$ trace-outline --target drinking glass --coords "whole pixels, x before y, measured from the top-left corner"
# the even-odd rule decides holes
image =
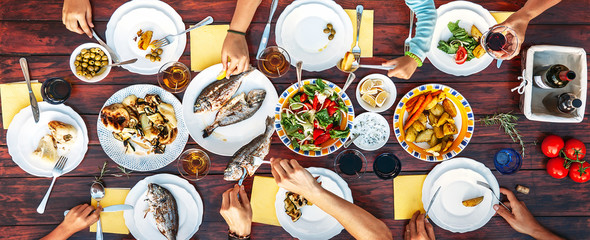
[[[177,160],[177,165],[178,171],[182,177],[188,180],[192,181],[196,181],[201,179],[207,175],[211,164],[208,155],[203,151],[199,149],[188,149],[179,156]]]
[[[270,78],[277,78],[282,76],[287,73],[290,67],[290,57],[286,50],[280,47],[276,46],[271,46],[264,49],[260,57],[257,62],[258,69],[265,75]]]
[[[50,78],[43,82],[41,88],[41,93],[43,100],[51,104],[60,104],[66,101],[69,97],[71,93],[71,84],[65,80],[61,78]]]
[[[353,180],[358,179],[362,177],[366,171],[366,167],[367,163],[365,156],[359,151],[354,149],[347,149],[338,154],[334,163],[334,168],[337,173],[342,177],[349,180]]]
[[[517,50],[519,46],[518,36],[514,30],[506,26],[495,26],[488,31],[484,33],[481,39],[480,44],[489,55],[496,59],[501,60],[506,60],[511,58],[517,54]]]
[[[157,76],[159,85],[161,87],[167,91],[173,93],[178,93],[184,91],[188,85],[191,79],[191,76],[189,68],[181,62],[173,62],[175,61],[166,63],[160,68]]]
[[[373,169],[375,174],[381,179],[386,180],[394,178],[401,172],[401,163],[399,159],[395,155],[391,153],[383,153],[376,158],[373,164]]]
[[[521,156],[518,152],[513,149],[509,148],[504,148],[497,152],[494,157],[494,164],[496,169],[502,174],[511,174],[516,173],[520,169],[522,162]]]

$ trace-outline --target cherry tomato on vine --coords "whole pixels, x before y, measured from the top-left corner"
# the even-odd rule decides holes
[[[571,139],[565,142],[565,144],[564,151],[567,158],[572,159],[572,160],[583,159],[586,153],[586,148],[584,144],[584,143],[577,139]]]
[[[547,162],[547,164],[546,168],[549,175],[554,178],[559,179],[565,178],[568,174],[569,170],[564,167],[565,161],[567,161],[563,158],[560,157],[556,157],[551,159]]]
[[[549,135],[543,139],[541,148],[544,155],[548,157],[553,158],[559,156],[559,154],[561,150],[564,146],[564,142],[562,138],[558,136],[554,135]]]
[[[577,163],[572,163],[571,168],[570,166],[570,171],[569,175],[572,180],[579,183],[582,183],[586,182],[590,180],[590,164],[586,162],[583,163],[583,165],[579,163],[575,162]],[[580,173],[580,167],[584,167],[583,168]]]

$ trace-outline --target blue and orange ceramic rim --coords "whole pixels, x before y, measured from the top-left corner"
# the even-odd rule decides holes
[[[328,155],[336,151],[342,146],[349,136],[345,138],[336,139],[332,139],[321,145],[322,149],[319,151],[303,151],[298,148],[294,148],[290,140],[287,136],[281,125],[281,110],[291,97],[297,93],[299,88],[299,84],[295,83],[285,90],[279,97],[278,103],[275,108],[275,126],[277,134],[282,142],[291,150],[301,155],[311,157],[319,157]],[[341,118],[347,120],[344,124],[344,121],[341,126],[345,125],[350,129],[352,129],[354,117],[354,111],[351,100],[344,91],[334,83],[321,79],[325,84],[333,89],[340,96],[347,108],[347,114],[345,118]],[[317,79],[302,80],[302,85],[315,84]]]
[[[414,157],[418,159],[430,162],[437,162],[450,159],[458,155],[468,144],[473,135],[474,129],[474,114],[472,109],[467,100],[457,91],[445,85],[439,84],[425,84],[413,89],[404,95],[396,107],[393,119],[393,127],[396,138],[404,150]],[[451,100],[457,108],[461,118],[462,123],[457,137],[448,151],[438,156],[425,152],[425,150],[417,146],[413,143],[409,143],[405,141],[405,134],[403,130],[403,123],[404,117],[407,113],[405,109],[405,103],[412,97],[424,92],[442,90],[447,93],[446,95],[447,99]]]

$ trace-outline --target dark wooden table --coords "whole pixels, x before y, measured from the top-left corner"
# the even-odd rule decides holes
[[[108,77],[99,83],[91,84],[79,81],[69,70],[68,60],[72,50],[80,44],[91,41],[87,37],[69,32],[61,22],[62,0],[1,0],[0,5],[0,83],[22,81],[23,77],[18,62],[19,57],[27,57],[33,79],[45,80],[50,77],[62,77],[73,84],[72,96],[66,103],[82,115],[88,129],[90,141],[86,157],[77,169],[58,179],[44,215],[37,214],[35,210],[51,179],[33,177],[24,172],[11,160],[6,144],[6,131],[0,131],[0,239],[38,239],[51,231],[63,218],[63,211],[81,203],[89,202],[88,189],[103,162],[108,160],[110,173],[117,173],[118,169],[101,148],[96,133],[96,119],[101,106],[115,91],[134,84],[157,84],[156,77],[136,75],[120,68],[113,69]],[[561,235],[573,239],[588,238],[590,226],[590,192],[588,184],[578,184],[568,179],[556,180],[547,175],[543,167],[547,159],[540,151],[539,142],[549,133],[590,142],[587,109],[583,123],[576,124],[558,124],[527,121],[519,110],[519,95],[509,90],[519,84],[517,77],[521,70],[520,56],[511,61],[506,61],[499,70],[492,64],[486,70],[468,77],[454,77],[438,71],[427,61],[409,81],[394,79],[398,92],[398,98],[411,89],[424,83],[441,83],[449,85],[463,94],[471,104],[477,118],[499,112],[512,112],[521,117],[518,126],[527,144],[526,157],[519,172],[513,175],[500,175],[493,167],[493,153],[504,147],[520,148],[497,128],[477,124],[474,135],[468,147],[459,155],[476,159],[492,169],[501,186],[512,188],[518,183],[531,188],[530,195],[518,195],[542,224]],[[533,21],[528,29],[524,47],[539,44],[550,44],[590,48],[590,19],[587,12],[590,0],[562,2]],[[384,0],[362,1],[341,0],[337,2],[345,8],[352,9],[361,2],[366,9],[375,9],[374,44],[375,58],[362,61],[378,63],[402,55],[403,43],[408,31],[409,10],[402,0]],[[227,226],[218,212],[221,204],[221,193],[233,184],[222,180],[222,174],[229,158],[211,154],[212,168],[208,176],[194,185],[205,201],[204,221],[194,239],[222,239],[226,236]],[[374,174],[368,173],[360,180],[349,183],[356,203],[386,223],[396,238],[401,240],[403,228],[407,221],[393,221],[393,200],[392,181],[380,181]],[[171,0],[167,3],[178,11],[186,24],[194,24],[208,15],[213,16],[217,24],[227,24],[231,19],[235,4],[233,0],[199,1]],[[528,238],[513,230],[502,218],[495,216],[487,225],[476,231],[457,235],[435,226],[438,239],[505,239]],[[425,174],[436,165],[418,160],[405,153],[392,135],[386,146],[376,152],[364,152],[371,168],[373,160],[381,152],[393,152],[402,160],[403,174]],[[298,159],[302,165],[331,168],[336,154],[319,158],[307,158],[296,155],[284,146],[274,135],[269,156]],[[268,15],[270,0],[264,0],[257,12],[247,36],[251,58],[256,51]],[[124,1],[102,0],[92,2],[95,28],[103,37],[109,17]],[[146,176],[158,173],[177,174],[176,165],[172,164],[158,171],[132,174],[129,178],[108,176],[104,179],[108,187],[131,187]],[[291,236],[279,227],[253,224],[252,239],[285,239]],[[489,10],[517,11],[526,0],[484,1],[474,1]],[[333,68],[319,73],[304,72],[304,77],[321,77],[339,84],[344,84],[346,75]],[[279,93],[295,81],[295,71],[291,71],[284,77],[273,80]],[[91,239],[95,235],[85,230],[72,237],[76,239]],[[128,239],[133,237],[105,233],[107,239]],[[189,45],[180,60],[189,66]],[[270,168],[263,166],[257,174],[270,176]],[[351,94],[356,114],[364,112]],[[291,1],[281,1],[277,13],[281,12]],[[350,235],[344,231],[335,239],[351,239]],[[356,76],[363,76],[377,71],[359,70]],[[394,111],[390,109],[383,114],[390,122]],[[186,148],[199,147],[191,138]],[[252,182],[249,178],[245,184],[249,193]],[[436,1],[437,7],[450,1]],[[349,93],[357,87],[353,84]],[[274,35],[269,44],[274,44]]]

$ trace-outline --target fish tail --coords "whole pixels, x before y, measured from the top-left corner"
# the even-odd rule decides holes
[[[218,127],[218,124],[215,123],[207,127],[203,130],[203,138],[206,138],[212,134],[214,130]]]

